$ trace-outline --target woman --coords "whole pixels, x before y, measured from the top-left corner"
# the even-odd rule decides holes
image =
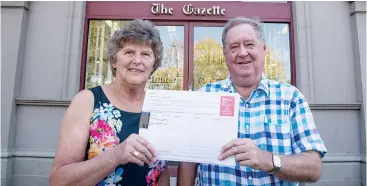
[[[64,116],[61,128],[56,155],[49,179],[50,185],[119,185],[123,186],[130,185],[169,185],[169,177],[167,169],[167,162],[156,160],[158,154],[149,142],[138,135],[140,117],[145,94],[144,90],[149,77],[160,65],[162,57],[163,48],[159,33],[150,21],[134,20],[124,25],[121,30],[115,32],[108,42],[108,56],[113,75],[115,79],[112,83],[79,92],[72,101]]]

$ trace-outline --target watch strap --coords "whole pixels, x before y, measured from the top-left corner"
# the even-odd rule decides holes
[[[268,171],[268,174],[274,174],[274,173],[279,171],[281,167],[276,166],[274,162],[274,156],[277,156],[273,154],[272,155],[272,159],[273,167],[273,171],[272,169],[269,173]]]

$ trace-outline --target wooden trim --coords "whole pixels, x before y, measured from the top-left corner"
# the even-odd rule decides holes
[[[190,21],[192,27],[224,27],[226,23],[227,22],[204,22],[194,21]]]
[[[360,110],[361,108],[361,103],[313,103],[309,103],[311,109],[314,110]],[[71,101],[65,100],[44,100],[26,99],[19,98],[15,99],[15,105],[28,106],[59,106],[68,107]]]
[[[194,69],[193,65],[194,57],[194,26],[191,25],[194,24],[190,22],[189,25],[188,43],[188,67],[189,71],[188,75],[189,89],[193,91],[194,89],[194,80],[193,76],[194,72],[193,73]]]
[[[183,90],[188,90],[188,75],[189,71],[188,66],[188,60],[189,60],[187,55],[189,47],[188,44],[188,37],[186,33],[188,33],[188,31],[189,23],[184,21],[160,21],[152,20],[153,23],[157,26],[184,26],[184,60],[183,69],[184,73],[183,85]]]
[[[290,40],[290,55],[291,78],[291,84],[297,87],[296,64],[295,48],[295,44],[294,23],[293,16],[292,17],[289,24]],[[293,15],[293,10],[291,7],[291,14]],[[290,2],[292,7],[292,3],[294,2]]]
[[[87,75],[86,76],[87,60],[88,51],[87,46],[88,46],[89,28],[89,21],[87,17],[85,18],[84,27],[84,33],[83,37],[82,52],[81,62],[80,77],[80,81],[79,90],[81,90],[85,89],[85,79]],[[88,7],[87,5],[86,10]]]
[[[154,25],[159,26],[187,26],[187,22],[173,21],[175,22],[169,21],[170,22],[166,21],[159,21],[153,20],[151,21]]]
[[[187,21],[184,30],[184,37],[185,41],[184,50],[185,51],[184,58],[185,56],[184,65],[184,90],[188,90],[190,89],[189,84],[190,83],[189,76],[190,78],[189,73],[191,72],[190,67],[190,63],[189,52],[190,54],[189,48],[190,50],[189,43],[189,38],[190,38],[188,34],[190,28],[189,25],[190,25]]]

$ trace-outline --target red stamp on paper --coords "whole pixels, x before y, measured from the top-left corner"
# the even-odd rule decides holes
[[[220,111],[220,116],[234,116],[234,106],[235,98],[232,96],[221,96]]]

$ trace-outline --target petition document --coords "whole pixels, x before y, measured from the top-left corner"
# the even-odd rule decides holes
[[[204,92],[182,91],[156,90],[147,90],[143,106],[140,124],[139,135],[151,142],[158,152],[158,159],[164,160],[201,163],[216,164],[231,166],[235,166],[235,160],[233,156],[221,161],[218,160],[221,148],[231,140],[237,138],[239,102],[240,98],[238,94],[221,92]]]

